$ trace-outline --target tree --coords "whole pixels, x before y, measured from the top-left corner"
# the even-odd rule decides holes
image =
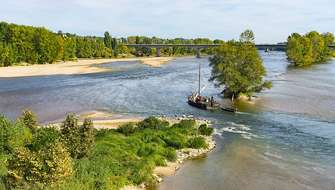
[[[109,32],[106,31],[104,34],[104,43],[107,48],[112,48],[112,43],[113,45],[112,38],[109,33]]]
[[[76,158],[80,155],[81,149],[81,147],[80,142],[81,144],[80,136],[79,132],[80,128],[78,124],[78,118],[73,114],[69,114],[68,116],[67,114],[65,121],[62,123],[61,128],[61,133],[63,141],[68,150],[71,155],[72,158]]]
[[[3,116],[1,114],[0,116],[0,132],[1,136],[0,141],[0,153],[11,154],[18,148],[25,146],[25,145],[30,143],[32,139],[32,134],[29,128],[20,123],[14,123],[9,120]]]
[[[20,116],[19,121],[23,123],[25,127],[27,127],[33,132],[35,132],[38,124],[36,115],[33,112],[29,110],[23,110],[21,117]]]
[[[246,30],[242,33],[241,33],[240,37],[240,41],[243,42],[247,42],[254,43],[254,38],[255,40],[254,34],[252,30]]]
[[[22,147],[16,150],[15,155],[17,155],[13,157],[9,160],[8,169],[8,173],[6,182],[9,189],[14,188],[20,187],[26,189],[42,189],[45,187],[50,186],[63,180],[67,177],[72,175],[73,171],[73,167],[72,160],[69,154],[61,142],[55,142],[55,143],[49,144],[37,151],[32,151],[27,148]]]
[[[119,56],[118,55],[118,51],[117,46],[118,48],[118,42],[116,38],[113,38],[112,41],[112,47],[114,54],[115,57]]]
[[[287,42],[287,50],[286,52],[288,60],[292,62],[293,65],[298,67],[311,65],[318,63],[324,63],[332,57],[332,51],[328,46],[334,43],[334,36],[330,33],[322,34],[322,35],[315,31],[312,31],[302,36],[296,33],[294,33],[288,37]]]
[[[210,80],[215,81],[217,86],[224,86],[225,89],[224,92],[225,97],[237,97],[243,93],[250,97],[253,93],[261,91],[263,87],[267,87],[271,86],[268,83],[264,83],[263,78],[265,76],[266,72],[259,54],[257,49],[253,43],[249,41],[242,40],[239,42],[233,41],[229,41],[224,43],[219,47],[216,50],[213,57],[210,60],[210,65],[212,68],[212,75]]]
[[[94,131],[93,124],[92,120],[88,119],[85,119],[81,128],[80,127],[81,143],[81,148],[80,153],[78,157],[81,158],[89,155],[90,151],[92,148],[94,144]]]
[[[94,143],[94,137],[93,124],[91,120],[85,119],[82,126],[78,126],[78,118],[73,114],[69,114],[61,126],[61,135],[64,143],[68,150],[71,155],[72,158],[78,159],[87,156]]]

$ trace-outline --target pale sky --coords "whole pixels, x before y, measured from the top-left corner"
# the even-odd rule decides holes
[[[240,33],[246,29],[252,29],[256,36],[256,43],[269,43],[285,41],[288,35],[293,32],[303,33],[313,30],[321,32],[335,32],[335,0],[210,0],[206,1],[202,0],[109,0],[0,0],[0,20],[13,23],[38,26],[44,26],[56,32],[60,30],[81,35],[90,35],[103,36],[104,31],[109,31],[113,36],[122,37],[133,35],[155,36],[165,38],[171,38],[182,37],[186,38],[207,37],[213,39],[237,39]]]

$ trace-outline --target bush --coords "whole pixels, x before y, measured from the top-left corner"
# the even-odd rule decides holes
[[[162,138],[166,144],[167,146],[172,147],[178,149],[184,148],[186,144],[186,137],[184,137],[181,135],[174,134],[172,133],[168,133],[170,134],[166,134],[162,136]]]
[[[61,133],[62,139],[67,148],[70,153],[72,158],[81,158],[88,155],[89,152],[94,143],[94,133],[93,124],[91,120],[87,119],[85,119],[82,126],[78,126],[78,118],[73,114],[69,114],[64,121],[61,126]]]
[[[31,129],[33,133],[36,129],[38,124],[36,115],[31,111],[29,110],[24,110],[22,113],[21,118],[20,116],[19,121],[23,123],[25,127],[27,127]]]
[[[194,128],[196,124],[196,121],[193,119],[188,119],[184,120],[181,120],[179,124],[180,127],[190,129],[190,128]]]
[[[178,133],[182,134],[186,136],[191,135],[196,135],[196,130],[195,125],[196,127],[196,121],[191,119],[187,120],[183,120],[178,123],[175,124],[170,128],[174,131]]]
[[[145,145],[141,147],[140,147],[137,152],[137,155],[141,157],[147,157],[155,153],[156,147],[155,147],[151,145]]]
[[[30,146],[31,149],[36,151],[41,149],[48,145],[49,144],[56,142],[60,137],[60,135],[59,131],[54,128],[48,127],[46,128],[41,128],[37,129],[37,130],[33,136],[32,144]]]
[[[121,125],[117,130],[117,132],[121,133],[127,136],[131,135],[132,134],[136,131],[136,128],[134,124],[132,123],[128,123]]]
[[[168,148],[164,149],[163,153],[162,153],[165,158],[169,161],[175,161],[177,159],[176,150],[172,148]]]
[[[10,154],[14,152],[17,148],[25,146],[25,145],[30,143],[32,139],[32,134],[30,129],[26,127],[21,123],[14,123],[12,122],[8,119],[1,115],[0,116],[0,132],[1,136],[0,141],[0,149],[1,153]]]
[[[199,128],[198,129],[199,133],[202,135],[209,136],[213,133],[214,129],[209,127],[205,124],[201,124]]]
[[[138,123],[138,127],[143,130],[143,129],[147,129],[147,128],[151,129],[160,130],[165,128],[169,126],[169,122],[165,121],[163,121],[155,117],[151,116],[152,117],[149,117]]]
[[[69,154],[61,142],[57,142],[55,143],[49,144],[42,149],[38,151],[31,151],[26,148],[20,148],[16,150],[15,154],[16,156],[12,157],[9,161],[8,167],[7,184],[9,189],[22,189],[43,189],[48,186],[50,186],[63,180],[72,175],[73,169],[72,164],[72,160]]]
[[[191,148],[199,149],[202,148],[207,148],[208,145],[207,144],[204,138],[202,137],[192,137],[194,138],[190,138],[188,141],[188,147]]]

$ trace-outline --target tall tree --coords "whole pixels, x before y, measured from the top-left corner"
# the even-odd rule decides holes
[[[106,31],[104,34],[104,43],[107,48],[112,48],[112,42],[113,44],[112,39],[112,38],[109,33],[109,32]]]
[[[249,40],[241,40],[240,42],[234,41],[229,41],[223,44],[219,47],[216,50],[213,57],[210,60],[210,65],[212,68],[212,75],[210,80],[215,81],[218,86],[224,86],[225,89],[224,94],[227,97],[237,97],[243,93],[250,97],[254,92],[258,92],[264,88],[262,87],[271,87],[271,84],[268,82],[264,82],[263,79],[266,73],[265,69],[262,63],[262,60],[254,43]]]
[[[248,29],[249,30],[246,30],[242,33],[240,35],[240,41],[243,42],[247,42],[254,43],[255,37],[253,31]]]

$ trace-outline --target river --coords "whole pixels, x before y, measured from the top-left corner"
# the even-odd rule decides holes
[[[206,158],[188,161],[184,165],[174,176],[167,177],[157,188],[162,190],[169,189],[194,190],[217,189],[267,189],[317,189],[334,190],[335,184],[335,60],[329,63],[301,69],[289,68],[284,52],[260,52],[267,70],[267,79],[273,81],[273,88],[258,94],[255,103],[238,102],[239,113],[233,114],[219,111],[215,112],[202,111],[187,105],[186,100],[187,95],[197,88],[197,82],[198,63],[202,64],[202,85],[206,86],[205,94],[219,99],[219,90],[208,80],[210,73],[208,58],[179,58],[159,68],[148,67],[137,62],[123,62],[106,64],[102,67],[113,67],[113,72],[94,74],[12,78],[0,79],[0,112],[11,118],[17,117],[23,108],[28,108],[37,113],[41,122],[53,121],[64,117],[65,113],[74,112],[79,113],[84,111],[95,110],[109,111],[122,114],[146,116],[151,115],[192,115],[213,120],[215,129],[217,145],[214,151],[208,154]]]

